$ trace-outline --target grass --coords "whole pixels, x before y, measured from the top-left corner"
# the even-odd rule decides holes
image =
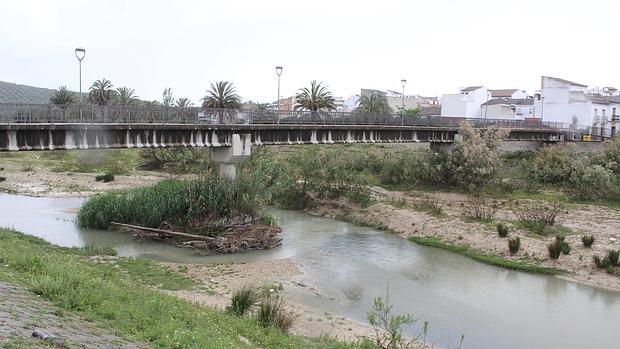
[[[277,348],[372,348],[367,343],[349,344],[326,338],[309,339],[291,336],[276,328],[261,326],[258,321],[234,316],[223,312],[191,303],[163,293],[147,285],[158,279],[160,284],[175,283],[184,278],[182,274],[163,269],[154,263],[140,260],[119,258],[118,268],[111,265],[92,261],[77,250],[50,245],[39,239],[8,230],[0,230],[0,280],[21,284],[66,312],[80,315],[88,321],[94,321],[111,328],[118,334],[132,340],[145,342],[156,348],[248,348],[252,347]],[[146,284],[136,276],[146,273]],[[253,345],[242,342],[240,336],[247,338]]]
[[[562,273],[559,269],[540,266],[521,260],[514,260],[503,258],[499,256],[479,251],[463,245],[459,245],[445,242],[433,237],[426,237],[410,236],[408,239],[421,245],[438,248],[466,256],[475,260],[483,263],[508,269],[536,273],[555,275]]]
[[[243,286],[243,287],[233,292],[231,300],[231,305],[226,309],[231,313],[238,316],[244,315],[258,300],[258,293],[256,289],[250,286]]]

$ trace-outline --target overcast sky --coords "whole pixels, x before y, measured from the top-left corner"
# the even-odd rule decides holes
[[[618,65],[620,2],[612,0],[520,0],[443,0],[421,1],[407,0],[353,1],[317,0],[299,1],[287,0],[157,1],[86,0],[66,1],[2,1],[0,7],[0,80],[49,88],[65,85],[78,90],[78,66],[73,49],[82,45],[87,51],[83,66],[83,90],[98,78],[109,78],[114,85],[132,87],[143,100],[161,99],[163,87],[172,87],[175,97],[188,97],[197,102],[212,81],[231,80],[244,100],[275,101],[277,93],[276,65],[283,65],[281,96],[289,96],[313,79],[324,81],[336,95],[345,97],[358,93],[361,87],[400,90],[400,78],[407,78],[406,93],[432,96],[455,92],[461,86],[484,85],[490,88],[522,88],[531,93],[540,86],[540,75],[548,75],[596,86],[620,86]]]

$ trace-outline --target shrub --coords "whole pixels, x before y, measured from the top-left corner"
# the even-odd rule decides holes
[[[231,305],[227,309],[229,312],[235,315],[240,316],[246,313],[258,300],[258,293],[254,287],[248,286],[243,286],[242,288],[235,291],[233,293],[231,301]]]
[[[274,326],[286,332],[294,323],[297,317],[296,314],[286,309],[286,301],[278,295],[264,298],[260,301],[257,315],[257,319],[262,326],[265,327]]]
[[[586,235],[582,236],[581,240],[584,246],[584,247],[589,248],[592,246],[595,240],[594,236],[592,235]]]
[[[551,243],[547,246],[550,258],[554,259],[558,259],[562,252],[561,245],[558,241],[557,239]]]
[[[445,168],[450,177],[451,181],[457,184],[464,185],[471,189],[479,189],[494,178],[500,163],[499,153],[497,149],[503,138],[507,137],[508,133],[506,130],[495,128],[488,128],[484,132],[474,128],[470,123],[461,123],[459,130],[459,134],[463,138],[455,142],[452,150],[448,156]]]
[[[576,169],[571,176],[570,181],[570,191],[580,198],[585,199],[599,199],[608,197],[613,193],[614,185],[614,172],[600,165],[592,165],[588,163],[579,162]]]
[[[551,232],[548,228],[554,225],[557,215],[563,210],[561,205],[557,202],[552,204],[542,204],[530,206],[520,205],[513,207],[513,212],[516,217],[524,227],[538,234],[545,235],[549,234]]]
[[[619,261],[620,254],[620,250],[612,251],[614,250],[609,250],[607,255],[602,259],[598,256],[593,257],[596,267],[604,269],[610,274],[615,274],[615,267],[620,266]]]
[[[497,227],[497,230],[499,237],[505,237],[508,235],[509,231],[509,227],[502,223],[498,223],[496,227]]]
[[[513,237],[515,238],[510,238],[508,241],[509,250],[511,254],[516,254],[520,248],[520,238],[518,237]]]
[[[411,324],[416,321],[410,314],[400,315],[392,315],[393,306],[390,302],[389,293],[389,287],[384,301],[382,297],[374,298],[373,305],[371,310],[367,315],[367,319],[375,333],[375,344],[380,348],[386,349],[399,348],[409,348],[413,342],[407,341],[403,335],[403,327]]]
[[[2,176],[0,176],[0,182],[2,182],[6,180],[6,177]]]
[[[466,218],[471,219],[476,221],[487,222],[492,220],[495,215],[497,211],[497,206],[488,204],[484,199],[476,199],[470,202],[463,208],[463,213]]]
[[[570,254],[571,249],[570,245],[566,242],[564,237],[556,234],[555,239],[552,243],[548,245],[548,249],[550,258],[554,259],[558,259],[560,255],[562,253],[566,255]]]
[[[108,173],[101,175],[97,175],[95,178],[96,181],[102,181],[105,183],[107,183],[115,180],[115,176],[113,174]]]
[[[575,156],[576,150],[572,145],[568,146],[560,145],[558,146],[551,146],[545,147],[538,152],[529,170],[532,176],[539,181],[547,183],[566,184],[568,183],[575,169],[575,164],[577,160]]]
[[[424,197],[420,202],[415,205],[418,209],[429,213],[434,216],[443,216],[443,206],[445,205],[445,201],[441,200],[438,196],[429,195]]]

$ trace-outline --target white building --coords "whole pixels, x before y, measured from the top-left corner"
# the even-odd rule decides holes
[[[589,95],[587,85],[581,84],[558,78],[543,76],[541,80],[541,88],[540,93],[535,96],[535,117],[539,118],[543,121],[562,122],[573,127],[591,127],[592,133],[599,134],[605,129],[608,134],[611,131],[612,117],[617,115],[620,110],[620,105],[616,98],[603,95]]]
[[[420,107],[427,107],[433,105],[433,102],[426,99],[426,98],[419,95],[405,95],[403,100],[403,94],[400,92],[388,90],[384,91],[372,89],[366,89],[362,88],[361,91],[360,96],[369,96],[372,94],[381,94],[385,96],[388,104],[393,111],[396,112],[401,109],[404,103],[405,109],[414,109]]]
[[[482,104],[481,109],[483,118],[492,119],[499,119],[522,120],[534,118],[534,98],[521,98],[517,99],[509,98],[494,98]]]
[[[488,90],[483,86],[472,86],[470,87],[462,88],[458,94],[443,94],[441,100],[441,116],[454,117],[479,118],[482,117],[481,109],[481,105],[489,100],[490,95]]]

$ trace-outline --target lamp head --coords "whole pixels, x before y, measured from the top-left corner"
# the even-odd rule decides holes
[[[79,47],[75,49],[75,54],[77,59],[80,61],[84,58],[85,54],[85,49],[81,47]]]
[[[281,66],[277,66],[275,67],[276,71],[276,73],[279,77],[281,75],[283,67]]]
[[[405,87],[407,81],[405,80],[407,79],[401,79],[401,86],[404,87]]]

